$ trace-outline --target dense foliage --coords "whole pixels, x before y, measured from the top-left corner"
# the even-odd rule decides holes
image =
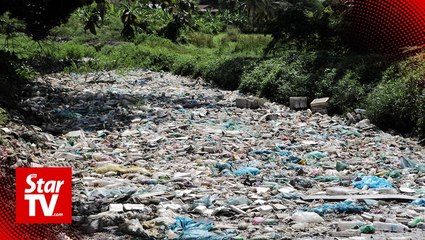
[[[38,1],[34,4],[30,1],[23,1],[1,3],[0,12],[5,14],[0,19],[0,38],[6,42],[0,55],[8,57],[11,61],[0,63],[9,67],[9,76],[1,75],[0,79],[9,79],[15,74],[24,79],[32,76],[37,71],[61,71],[80,72],[116,69],[143,68],[159,71],[167,71],[196,78],[200,77],[222,88],[265,97],[286,104],[291,96],[306,96],[310,99],[327,96],[331,97],[331,113],[342,113],[361,107],[366,108],[371,120],[382,128],[425,136],[425,111],[423,79],[420,70],[425,65],[419,56],[400,61],[354,48],[346,32],[349,28],[340,7],[330,1],[308,0],[287,0],[283,1],[255,0],[201,1],[201,4],[210,4],[215,11],[199,12],[195,2],[187,0],[147,1]]]

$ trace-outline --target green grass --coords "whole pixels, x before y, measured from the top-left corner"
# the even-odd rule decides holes
[[[83,30],[83,24],[78,13],[72,15],[67,24],[52,30],[52,35],[49,39],[39,42],[34,41],[24,35],[19,34],[9,42],[13,43],[6,48],[16,54],[19,58],[47,64],[52,63],[63,63],[65,72],[89,72],[103,70],[125,70],[141,68],[157,71],[169,71],[175,74],[196,77],[202,77],[208,81],[227,89],[237,89],[240,79],[243,72],[250,64],[263,55],[263,50],[270,41],[272,37],[256,34],[242,34],[234,28],[230,28],[226,31],[215,35],[201,32],[187,32],[185,43],[176,43],[164,38],[154,35],[142,33],[138,33],[135,38],[129,41],[120,36],[121,22],[116,16],[108,16],[102,26],[97,31],[97,36]],[[5,41],[6,35],[0,35],[0,41]]]

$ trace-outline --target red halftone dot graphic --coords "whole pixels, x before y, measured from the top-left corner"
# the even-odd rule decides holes
[[[425,44],[425,0],[349,0],[344,2],[346,14],[346,18],[352,38],[351,42],[359,48],[368,49],[377,52],[397,56],[397,57],[409,55],[422,51]]]

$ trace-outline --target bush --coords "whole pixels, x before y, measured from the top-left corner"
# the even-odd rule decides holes
[[[244,72],[251,67],[251,65],[258,59],[251,57],[243,57],[238,56],[234,57],[229,57],[219,58],[214,61],[210,61],[208,65],[203,65],[204,68],[201,70],[206,80],[215,84],[219,87],[224,89],[231,90],[235,90],[238,88],[241,81],[241,77]]]
[[[214,46],[213,35],[201,33],[189,33],[188,36],[188,43],[192,44],[198,47],[213,48]]]
[[[314,96],[315,88],[315,83],[310,68],[307,68],[309,55],[299,58],[295,56],[296,52],[290,52],[288,51],[285,56],[279,58],[275,58],[263,61],[251,70],[243,74],[241,84],[239,88],[242,92],[249,93],[268,98],[274,101],[284,103],[288,103],[290,96]]]
[[[378,126],[385,130],[390,128],[403,133],[417,133],[420,137],[425,137],[425,91],[423,86],[421,85],[424,78],[423,70],[424,60],[419,57],[414,57],[403,62],[392,66],[384,73],[384,77],[382,81],[368,96],[366,102],[366,106],[369,118]]]
[[[177,75],[186,76],[194,76],[196,72],[196,58],[192,56],[180,55],[175,60],[175,61],[172,66],[172,73]]]
[[[330,107],[332,112],[345,112],[352,111],[354,107],[360,103],[360,101],[364,99],[366,92],[365,87],[360,82],[360,76],[356,73],[350,70],[348,70],[342,78],[331,88],[333,93],[332,99],[330,101]]]

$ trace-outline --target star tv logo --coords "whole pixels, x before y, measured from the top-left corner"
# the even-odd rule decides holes
[[[35,223],[37,224],[52,223],[64,224],[72,222],[72,183],[72,168],[16,168],[16,223]]]

